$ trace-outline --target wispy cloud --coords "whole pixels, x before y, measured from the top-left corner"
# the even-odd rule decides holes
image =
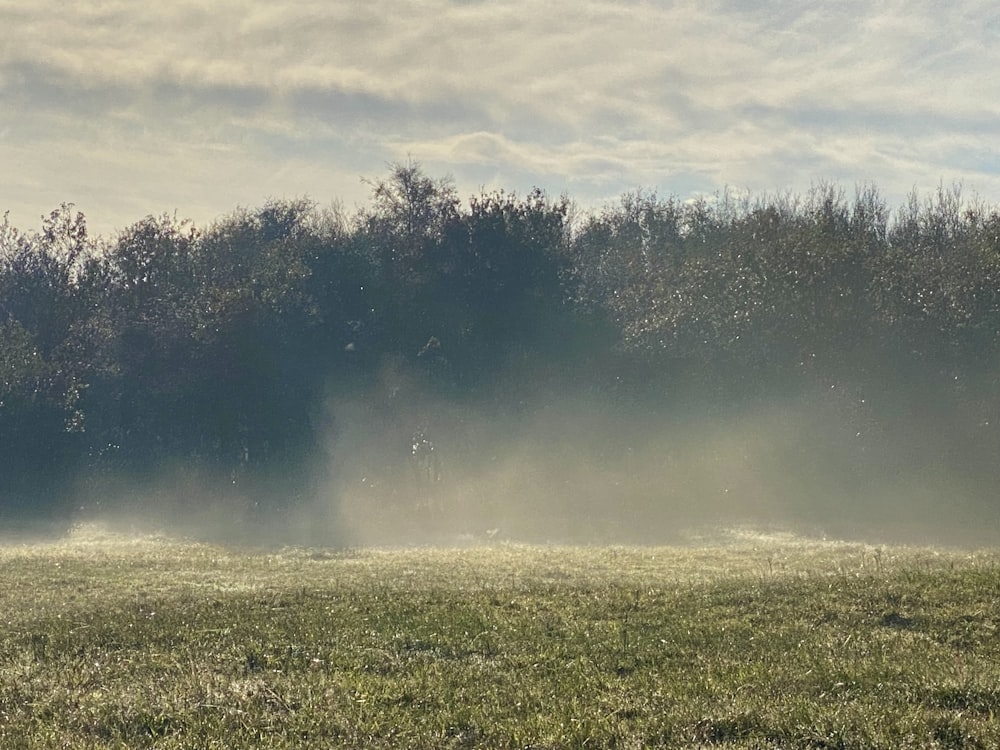
[[[463,192],[499,187],[524,191],[535,184],[586,201],[602,201],[639,186],[683,194],[734,186],[757,190],[805,189],[815,180],[875,181],[890,198],[958,178],[990,200],[1000,201],[1000,164],[995,154],[1000,121],[1000,10],[981,0],[827,4],[782,0],[694,2],[553,0],[548,3],[375,0],[362,4],[313,0],[290,3],[235,0],[141,4],[112,0],[0,2],[7,32],[0,53],[0,162],[6,167],[0,202],[24,225],[63,200],[75,201],[104,232],[149,213],[175,210],[202,223],[240,204],[257,204],[267,196],[309,194],[321,201],[341,197],[349,206],[367,195],[360,176],[379,176],[391,160],[412,157],[437,173],[452,173]]]

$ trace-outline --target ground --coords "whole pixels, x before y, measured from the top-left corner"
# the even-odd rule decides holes
[[[130,537],[91,526],[77,529],[60,542],[9,545],[0,550],[0,746],[34,748],[577,747],[877,748],[1000,747],[1000,554],[827,541],[749,530],[711,531],[671,547],[537,546],[497,543],[451,548],[251,550],[147,535]]]

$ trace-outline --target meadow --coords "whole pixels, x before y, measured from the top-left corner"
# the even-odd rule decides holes
[[[673,547],[531,546],[500,542],[455,548],[353,549],[243,549],[154,536],[126,536],[82,526],[58,542],[8,544],[0,549],[0,742],[3,748],[512,748],[1000,748],[1000,555],[994,552],[836,542],[741,530],[705,532]]]

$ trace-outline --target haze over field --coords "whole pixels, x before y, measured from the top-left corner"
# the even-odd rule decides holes
[[[309,196],[321,203],[342,199],[349,210],[369,195],[360,178],[380,174],[386,163],[415,158],[433,174],[452,174],[463,198],[485,187],[527,192],[534,184],[592,206],[639,187],[687,197],[731,187],[752,192],[804,191],[817,180],[876,184],[893,204],[914,188],[924,192],[958,180],[990,201],[1000,198],[1000,166],[994,148],[1000,134],[1000,10],[985,0],[812,4],[781,0],[748,3],[584,2],[368,2],[257,3],[239,0],[142,4],[88,0],[73,3],[0,1],[5,40],[0,50],[0,210],[9,210],[16,226],[35,226],[39,216],[67,200],[86,212],[93,230],[107,235],[150,213],[174,212],[201,225],[239,205],[258,205],[267,197]]]
[[[673,406],[622,407],[600,398],[550,396],[519,420],[488,419],[482,412],[444,407],[434,424],[444,472],[430,499],[441,512],[412,511],[414,487],[408,468],[399,461],[400,436],[364,420],[351,422],[352,410],[341,410],[342,439],[331,442],[334,481],[317,495],[322,509],[332,499],[337,510],[331,517],[308,505],[296,526],[315,532],[320,522],[352,544],[477,543],[492,541],[628,544],[674,543],[733,527],[794,531],[805,536],[864,540],[875,543],[911,543],[974,546],[1000,543],[1000,516],[989,481],[967,470],[987,458],[988,446],[956,436],[957,420],[942,419],[939,433],[920,416],[900,413],[890,434],[850,408],[859,392],[837,393],[814,388],[749,404],[681,400]],[[884,401],[888,394],[869,392],[870,397]]]
[[[978,0],[876,4],[589,2],[270,3],[0,2],[5,41],[0,50],[0,213],[0,357],[0,519],[58,519],[99,512],[164,519],[235,535],[280,528],[287,538],[317,542],[418,541],[457,537],[660,542],[684,527],[705,523],[788,523],[820,533],[926,535],[976,541],[997,537],[1000,427],[1000,162],[993,150],[1000,134],[1000,10]]]

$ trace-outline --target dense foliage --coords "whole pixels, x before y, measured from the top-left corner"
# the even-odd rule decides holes
[[[62,514],[83,485],[151,478],[179,470],[253,508],[282,505],[308,494],[323,455],[324,403],[331,398],[356,398],[381,419],[418,393],[506,416],[550,393],[571,390],[666,414],[682,400],[719,410],[791,393],[818,393],[852,430],[836,464],[863,478],[872,465],[903,461],[886,435],[927,431],[928,439],[908,441],[906,462],[951,463],[972,489],[991,486],[997,477],[1000,329],[1000,210],[965,201],[955,188],[891,211],[872,187],[848,199],[836,188],[822,185],[805,197],[740,198],[728,194],[692,203],[638,192],[596,213],[579,215],[567,199],[485,192],[463,204],[450,182],[430,179],[415,165],[399,165],[373,187],[371,204],[350,217],[303,200],[272,201],[257,209],[240,209],[201,230],[171,216],[146,217],[109,239],[90,237],[83,215],[63,204],[34,232],[0,224],[0,497],[7,516]]]

